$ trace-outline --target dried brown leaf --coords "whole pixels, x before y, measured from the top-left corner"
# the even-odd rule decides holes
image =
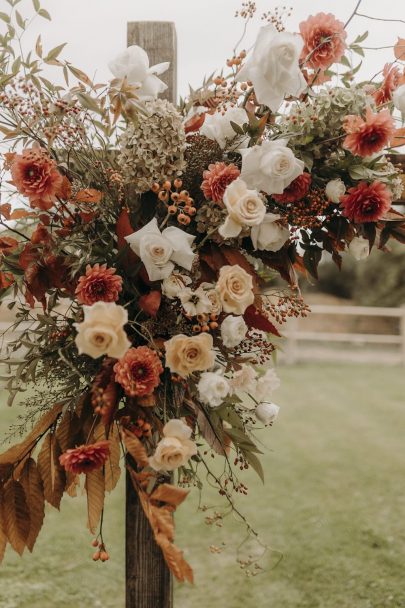
[[[153,500],[164,502],[176,507],[180,505],[185,499],[189,495],[189,490],[184,489],[170,484],[161,484],[155,490],[150,497]]]
[[[7,543],[7,538],[6,534],[4,530],[3,519],[3,511],[2,507],[3,501],[2,491],[0,489],[0,563],[1,563],[4,557],[6,547]]]
[[[103,471],[102,469],[97,469],[87,474],[86,475],[86,479],[85,486],[87,493],[88,521],[88,527],[91,533],[95,534],[104,507],[105,487],[105,483]]]
[[[27,460],[21,475],[20,482],[24,489],[27,505],[29,509],[30,519],[30,529],[26,544],[30,552],[32,552],[35,542],[42,527],[45,513],[44,508],[45,503],[43,485],[35,461],[31,458]]]
[[[55,434],[49,433],[45,438],[40,452],[37,459],[38,470],[43,481],[45,500],[59,510],[61,499],[64,491],[66,480],[65,470],[60,465],[59,460],[60,450],[56,440]]]
[[[167,507],[161,507],[151,506],[151,515],[153,518],[154,523],[153,527],[155,535],[158,534],[164,534],[172,542],[174,538],[174,531],[173,512]]]
[[[16,552],[20,555],[23,553],[30,530],[30,516],[23,487],[19,482],[12,479],[5,485],[2,499],[3,527],[8,541]]]
[[[132,433],[126,429],[123,428],[121,431],[122,440],[128,452],[134,459],[139,466],[142,467],[148,466],[149,463],[147,453],[143,445],[139,439]]]
[[[186,561],[183,556],[183,552],[175,545],[163,534],[158,534],[155,538],[163,553],[166,562],[170,570],[179,582],[183,582],[186,580],[193,584],[194,580],[193,575],[193,571],[191,567]]]
[[[110,452],[108,460],[106,461],[104,473],[105,473],[105,487],[106,491],[111,492],[116,486],[121,474],[120,464],[121,450],[119,431],[115,425],[111,427],[111,429],[108,438],[110,442]]]

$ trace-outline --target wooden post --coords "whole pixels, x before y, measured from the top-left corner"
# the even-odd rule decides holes
[[[130,477],[127,472],[126,489],[126,608],[173,608],[173,591],[172,578],[165,562],[161,551],[154,540],[150,525],[146,518]],[[145,49],[149,56],[151,66],[166,61],[170,62],[170,69],[159,77],[168,85],[168,89],[162,96],[175,104],[177,95],[177,49],[175,25],[170,22],[147,22],[128,22],[127,39],[128,45],[136,44]]]
[[[402,364],[405,368],[405,305],[402,305],[401,309],[402,311],[402,315],[400,318],[400,334],[402,339],[401,344],[401,354]]]
[[[161,21],[140,21],[138,22],[129,22],[127,29],[127,42],[128,46],[136,44],[146,50],[148,54],[150,62],[150,66],[164,62],[169,61],[170,65],[169,70],[158,77],[168,85],[168,89],[159,97],[167,99],[173,103],[176,103],[177,93],[177,39],[175,25],[171,22]]]

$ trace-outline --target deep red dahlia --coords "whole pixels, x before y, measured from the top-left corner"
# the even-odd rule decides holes
[[[292,203],[301,200],[305,197],[309,190],[311,183],[312,179],[310,173],[305,172],[300,175],[294,180],[290,184],[283,192],[281,195],[273,194],[272,197],[276,202],[281,203]]]
[[[214,164],[210,164],[207,171],[206,169],[203,174],[204,180],[201,185],[204,195],[207,200],[211,200],[215,202],[221,202],[226,189],[229,184],[239,177],[240,173],[239,169],[233,164],[227,164],[223,162],[217,162]]]
[[[107,268],[106,264],[101,265],[97,264],[92,267],[89,264],[86,268],[86,274],[80,278],[75,292],[79,303],[86,305],[92,305],[98,301],[109,302],[114,302],[118,300],[119,294],[122,290],[122,277],[115,275],[116,269],[112,268]]]
[[[40,148],[27,148],[20,154],[15,154],[11,162],[10,167],[13,182],[19,192],[29,198],[31,207],[43,210],[49,210],[53,205],[59,192],[63,186],[64,182],[63,177],[58,170],[55,161],[49,157],[46,151]]]
[[[152,394],[154,390],[160,383],[160,375],[163,371],[162,365],[157,353],[146,346],[142,346],[129,349],[124,356],[114,365],[115,377],[116,381],[123,387],[127,395],[140,397]]]
[[[308,64],[315,69],[319,68],[324,69],[328,68],[331,64],[339,61],[344,53],[346,48],[345,40],[347,35],[342,22],[337,20],[331,13],[326,14],[322,12],[315,15],[311,15],[307,20],[300,23],[299,27],[301,35],[304,41],[304,46],[301,55],[301,61],[304,61],[309,56]]]
[[[83,445],[77,448],[68,450],[59,457],[60,464],[65,468],[65,470],[74,474],[88,473],[103,466],[108,458],[110,451],[110,445],[109,441],[100,441],[94,444]]]
[[[340,203],[343,208],[343,215],[353,221],[357,223],[375,222],[383,216],[390,209],[392,200],[392,195],[389,189],[383,183],[376,181],[370,184],[363,181],[355,187],[349,189],[347,194],[342,197]]]
[[[373,113],[369,106],[366,111],[366,116],[365,120],[358,116],[350,115],[345,118],[343,127],[347,134],[342,146],[347,149],[354,155],[366,157],[382,150],[389,142],[395,131],[395,123],[388,109],[384,109],[378,113]]]

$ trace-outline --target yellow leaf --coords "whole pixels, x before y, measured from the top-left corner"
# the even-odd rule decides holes
[[[98,469],[87,474],[86,475],[86,479],[85,486],[87,493],[88,519],[88,527],[91,533],[95,534],[104,507],[105,487],[104,475],[102,469]]]
[[[38,456],[37,461],[38,469],[44,485],[44,493],[46,501],[59,510],[62,496],[64,491],[66,480],[65,472],[59,462],[60,450],[53,433],[48,433],[43,443],[42,448]]]
[[[21,475],[20,482],[24,489],[27,504],[30,516],[30,528],[26,543],[26,545],[31,553],[32,552],[35,542],[42,527],[44,518],[44,507],[45,503],[42,482],[35,461],[31,458],[27,460]]]
[[[126,429],[122,429],[121,434],[124,444],[128,452],[134,459],[139,466],[142,467],[148,466],[149,463],[147,453],[143,445],[139,439],[132,433]]]
[[[190,491],[170,484],[160,484],[151,496],[151,499],[164,502],[176,507],[180,505],[185,499],[188,495]]]
[[[21,556],[25,548],[30,529],[30,515],[25,496],[24,490],[21,484],[12,479],[5,484],[2,500],[3,528],[9,542],[15,551]]]

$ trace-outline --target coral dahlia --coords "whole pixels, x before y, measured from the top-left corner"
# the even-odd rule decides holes
[[[291,182],[290,185],[286,188],[282,194],[273,194],[272,197],[276,202],[281,203],[291,203],[299,201],[305,197],[309,190],[312,179],[310,173],[304,172]]]
[[[201,186],[205,197],[207,200],[211,200],[218,203],[222,201],[226,189],[229,184],[239,177],[240,173],[239,169],[233,164],[227,164],[223,162],[217,162],[214,164],[210,164],[207,171],[206,169],[203,174],[204,179]]]
[[[28,197],[31,207],[43,210],[49,210],[53,205],[59,192],[62,188],[64,184],[63,176],[59,173],[55,161],[49,157],[44,149],[31,147],[23,150],[22,154],[15,154],[11,162],[10,167],[13,182],[19,192]]]
[[[86,270],[86,274],[80,278],[75,293],[79,303],[90,306],[99,301],[106,302],[114,302],[118,300],[119,294],[122,290],[122,277],[115,275],[116,269],[107,267],[106,263],[102,265],[96,264],[92,267],[87,265]]]
[[[330,13],[326,14],[322,12],[315,15],[311,15],[307,20],[300,23],[299,27],[301,35],[304,41],[304,46],[300,58],[303,62],[308,56],[308,64],[315,69],[319,68],[325,70],[332,64],[339,61],[344,53],[346,48],[346,44],[345,40],[347,35],[342,22],[338,20]]]
[[[373,94],[374,99],[377,105],[380,105],[391,101],[393,92],[398,88],[400,82],[401,76],[399,68],[390,63],[386,63],[384,67],[383,72],[383,81],[381,85]]]
[[[343,208],[343,215],[356,223],[375,222],[383,216],[391,208],[392,196],[390,191],[383,183],[376,181],[370,184],[363,181],[355,187],[349,189],[347,194],[341,197],[340,203]]]
[[[160,374],[164,371],[161,362],[156,352],[150,349],[146,346],[142,346],[129,349],[124,356],[114,365],[115,377],[116,381],[123,387],[127,395],[140,397],[152,394],[154,390],[160,383]]]
[[[343,127],[347,134],[342,146],[347,149],[354,155],[366,157],[382,150],[389,142],[395,131],[395,126],[394,121],[388,109],[384,109],[378,113],[373,113],[369,106],[366,110],[366,117],[364,121],[360,116],[348,115],[344,120]]]
[[[65,468],[65,470],[74,474],[87,473],[100,468],[104,465],[109,456],[110,450],[110,441],[100,441],[93,444],[83,445],[74,449],[69,449],[59,457],[60,464]]]

